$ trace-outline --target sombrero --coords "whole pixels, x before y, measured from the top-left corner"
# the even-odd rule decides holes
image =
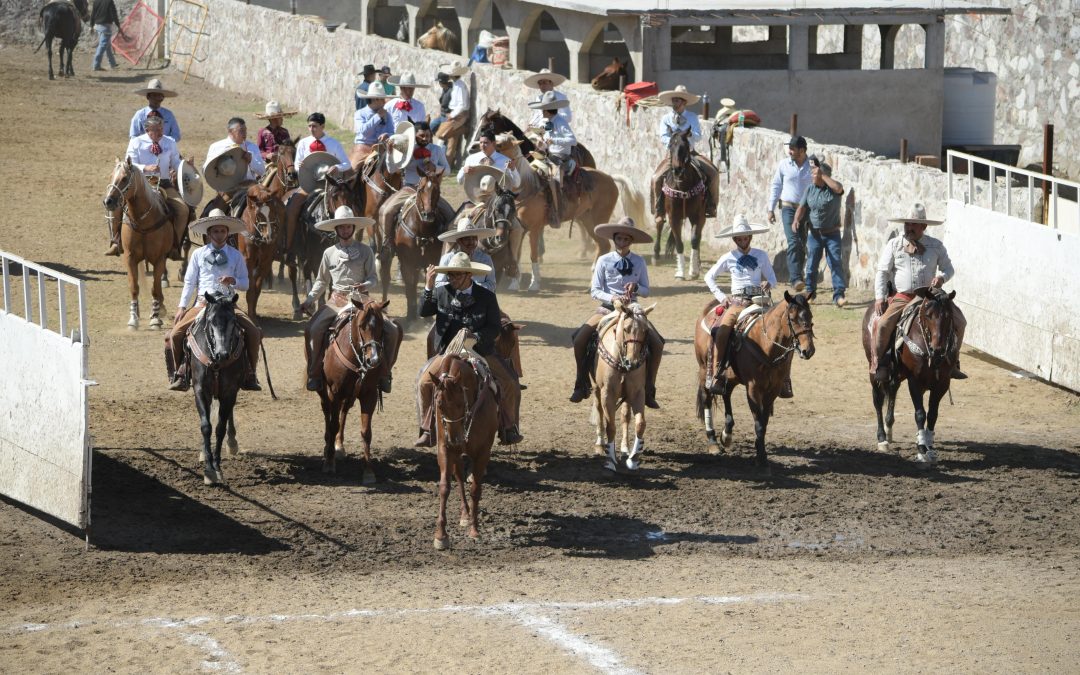
[[[565,99],[558,99],[554,91],[549,91],[544,93],[540,100],[536,102],[527,104],[529,108],[540,110],[551,110],[560,109],[569,106],[569,101]]]
[[[198,205],[201,201],[203,194],[203,184],[202,179],[195,167],[186,159],[181,161],[177,174],[180,178],[178,188],[179,193],[184,202],[193,207]]]
[[[140,95],[145,95],[151,93],[157,93],[166,98],[178,96],[177,92],[165,88],[162,81],[160,79],[154,78],[149,81],[146,87],[134,90],[133,93]]]
[[[717,114],[722,117],[726,117],[736,111],[735,107],[736,103],[732,98],[722,98],[720,101],[721,108]]]
[[[458,220],[456,228],[448,231],[438,236],[439,240],[446,242],[451,241],[456,241],[461,238],[466,237],[477,237],[482,239],[494,236],[496,234],[496,230],[492,228],[480,227],[474,227],[471,221],[467,217],[463,217]]]
[[[274,100],[266,102],[265,109],[265,114],[256,113],[254,117],[261,119],[270,119],[276,117],[289,117],[297,114],[297,111],[284,111],[279,103]]]
[[[361,98],[372,99],[386,99],[393,98],[397,95],[387,93],[384,84],[380,81],[377,80],[370,83],[366,92],[362,92]]]
[[[452,77],[459,77],[464,75],[469,72],[469,67],[460,61],[456,60],[446,64],[442,64],[438,66],[438,71],[446,74]]]
[[[306,156],[301,163],[298,173],[298,178],[302,189],[309,194],[319,188],[319,182],[323,180],[326,169],[341,162],[331,153],[323,151],[316,151]]]
[[[232,145],[213,157],[209,157],[204,164],[202,171],[204,182],[219,193],[227,193],[244,181],[248,170],[248,163],[243,157],[245,150],[241,145]]]
[[[213,209],[208,216],[195,221],[190,226],[190,232],[197,236],[207,236],[208,231],[211,227],[219,225],[226,225],[229,229],[229,234],[239,234],[245,231],[246,227],[243,222],[236,218],[229,216],[220,209]]]
[[[396,125],[394,134],[388,138],[388,151],[386,159],[386,165],[388,173],[396,173],[404,169],[413,158],[415,147],[415,129],[412,123],[408,121],[402,121]]]
[[[351,208],[346,205],[341,205],[335,210],[333,218],[326,220],[320,221],[314,225],[315,229],[326,232],[333,232],[337,226],[350,224],[360,227],[368,227],[375,224],[375,220],[364,216],[355,216]]]
[[[443,266],[437,266],[434,272],[444,274],[461,272],[465,272],[473,274],[480,273],[485,274],[491,272],[492,268],[490,266],[472,261],[468,254],[460,250],[452,256],[447,265]]]
[[[602,238],[612,238],[616,234],[622,233],[631,236],[634,243],[649,243],[653,241],[652,235],[636,227],[633,219],[629,217],[625,217],[614,223],[610,223],[596,226],[594,230],[595,236]]]
[[[555,88],[565,82],[567,78],[560,74],[551,72],[549,69],[545,68],[528,77],[524,81],[524,85],[530,88],[539,89],[539,81],[544,80],[550,80]]]
[[[494,166],[476,165],[465,175],[463,183],[463,188],[470,201],[477,203],[483,200],[481,184],[485,177],[497,182],[501,180],[506,175],[502,170]]]
[[[414,73],[410,72],[406,72],[399,76],[388,78],[388,82],[393,85],[400,87],[425,88],[429,88],[430,85],[417,82]]]
[[[738,214],[735,218],[731,227],[715,235],[715,238],[724,238],[742,236],[750,236],[767,232],[770,230],[767,226],[755,226],[751,225],[744,214]]]
[[[890,218],[887,222],[914,223],[919,223],[927,225],[939,225],[945,222],[941,220],[927,219],[925,207],[920,202],[913,205],[911,217]]]
[[[674,90],[663,91],[657,95],[657,99],[666,105],[672,105],[672,98],[683,98],[688,106],[695,104],[700,100],[701,96],[688,91],[684,85],[677,85]]]

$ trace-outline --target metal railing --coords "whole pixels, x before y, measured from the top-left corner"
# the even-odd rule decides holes
[[[13,278],[11,264],[21,266],[21,290],[23,310],[22,318],[29,322],[36,323],[42,328],[53,331],[85,346],[90,343],[87,329],[85,286],[83,281],[24,259],[16,255],[0,250],[0,266],[2,273],[3,312],[19,316],[13,305]],[[58,316],[59,330],[49,328],[49,319],[47,287],[50,280],[54,280],[57,285],[57,302],[56,309]],[[69,306],[67,289],[70,285],[74,288],[78,304],[78,332],[69,332]],[[37,317],[35,322],[33,307],[33,300],[36,295],[37,302]],[[36,277],[36,294],[32,288],[31,277]]]
[[[1014,176],[1027,178],[1027,219],[1033,222],[1044,222],[1035,213],[1035,191],[1044,189],[1042,184],[1049,184],[1049,195],[1043,206],[1047,213],[1052,214],[1047,224],[1055,230],[1059,229],[1059,192],[1061,186],[1070,187],[1080,195],[1080,183],[1067,180],[997,162],[954,150],[948,150],[946,160],[949,183],[948,188],[948,199],[954,199],[955,179],[958,174],[954,173],[954,160],[966,161],[967,193],[966,202],[976,206],[976,180],[984,180],[975,178],[975,165],[987,166],[988,179],[985,181],[989,198],[989,210],[995,210],[995,189],[1005,189],[1005,214],[1011,216],[1013,197],[1012,185]],[[1003,187],[997,187],[997,178],[1003,174],[1005,179]],[[1076,226],[1080,230],[1080,207],[1076,211]],[[1037,188],[1036,182],[1041,183]]]

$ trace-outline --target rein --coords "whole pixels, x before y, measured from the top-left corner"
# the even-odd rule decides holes
[[[130,229],[139,234],[144,235],[157,231],[170,220],[167,204],[163,201],[161,206],[162,214],[158,220],[148,228],[141,228],[137,226],[138,221],[144,220],[157,206],[152,197],[147,196],[148,205],[146,211],[137,217],[132,214],[130,202],[134,201],[138,196],[129,197],[127,193],[133,184],[135,176],[135,170],[127,172],[126,180],[121,186],[117,186],[115,182],[110,182],[107,191],[107,195],[117,192],[121,197],[123,214],[127,217],[122,219]]]
[[[433,404],[439,412],[439,418],[443,425],[443,435],[448,446],[453,445],[448,425],[464,422],[464,435],[462,444],[467,445],[475,416],[482,404],[486,401],[490,391],[486,378],[480,379],[478,370],[466,361],[462,360],[463,364],[473,369],[478,378],[478,391],[472,406],[465,406],[465,410],[461,417],[454,419],[446,417],[441,411],[441,403],[445,390],[445,382],[449,373],[440,374],[438,381],[441,386],[435,392]],[[467,403],[469,397],[468,388],[462,384],[461,388]]]
[[[790,357],[792,352],[797,352],[800,356],[805,358],[799,339],[803,335],[813,335],[812,328],[801,332],[796,330],[794,323],[789,312],[785,308],[785,316],[790,334],[789,338],[791,343],[790,346],[771,338],[768,333],[767,324],[768,322],[764,320],[760,322],[761,330],[763,337],[781,350],[780,355],[771,360],[772,365],[778,363],[786,358]],[[784,336],[778,335],[781,340],[785,340]],[[765,352],[767,359],[769,353]],[[789,304],[788,307],[793,306]]]
[[[628,373],[640,367],[647,361],[648,353],[648,346],[643,348],[638,359],[631,361],[626,358],[626,346],[630,344],[646,344],[645,340],[624,337],[625,333],[622,319],[617,319],[616,332],[616,344],[618,348],[618,355],[613,355],[605,348],[602,336],[597,340],[599,356],[611,367],[622,373]]]
[[[397,227],[401,228],[408,237],[414,239],[417,245],[423,247],[431,244],[436,241],[436,237],[428,236],[419,236],[413,228],[409,226],[407,218],[410,211],[415,211],[422,224],[429,224],[434,222],[435,218],[425,219],[422,214],[419,207],[419,192],[414,188],[410,188],[416,193],[408,198],[399,213],[397,220]]]
[[[379,356],[380,342],[374,339],[364,341],[357,325],[362,312],[358,311],[350,321],[349,336],[349,345],[355,362],[346,355],[340,345],[337,338],[331,343],[332,351],[349,370],[362,378],[369,372],[378,366],[372,362]],[[369,348],[373,355],[371,359],[366,356]]]

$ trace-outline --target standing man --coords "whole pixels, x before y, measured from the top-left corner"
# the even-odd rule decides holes
[[[437,133],[439,126],[448,119],[451,109],[450,105],[453,94],[453,88],[451,78],[445,73],[437,72],[436,82],[441,90],[439,97],[439,115],[430,121],[432,133]]]
[[[534,109],[528,127],[537,128],[544,128],[546,120],[543,115],[532,104],[541,102],[546,94],[551,93],[555,100],[566,101],[566,105],[558,109],[558,116],[568,124],[572,122],[572,114],[567,96],[563,93],[554,89],[566,81],[565,77],[544,68],[524,80],[524,85],[530,88],[537,89],[538,93],[529,101],[529,107]]]
[[[445,120],[439,124],[438,128],[434,137],[446,146],[448,162],[456,162],[458,158],[459,147],[465,126],[468,122],[470,105],[470,96],[469,91],[462,77],[469,72],[468,66],[463,64],[459,61],[454,61],[449,64],[439,65],[439,73],[444,73],[451,79],[451,95],[449,103],[449,110]]]
[[[414,124],[419,121],[427,121],[427,114],[424,104],[413,97],[417,88],[427,89],[430,85],[417,83],[415,76],[412,72],[405,72],[399,77],[389,79],[390,84],[400,90],[399,96],[390,100],[386,105],[389,110],[394,126],[403,121],[408,121]]]
[[[776,224],[775,211],[778,201],[781,207],[781,217],[787,244],[786,254],[789,282],[795,291],[801,291],[805,286],[801,278],[804,270],[806,240],[794,226],[795,213],[802,201],[807,189],[811,182],[811,168],[808,162],[806,139],[801,136],[792,136],[787,145],[789,157],[778,164],[770,188],[767,219],[769,224]]]
[[[367,100],[365,96],[370,85],[376,78],[376,70],[373,64],[366,64],[360,74],[362,80],[358,85],[355,90],[354,96],[355,110],[360,110],[368,104]]]
[[[120,26],[120,21],[114,0],[94,0],[91,12],[90,22],[98,36],[98,44],[92,62],[94,71],[103,71],[102,64],[103,57],[107,56],[111,68],[114,69],[118,67],[111,45],[111,27],[115,24],[121,37],[125,37]]]
[[[816,156],[812,156],[807,160],[811,167],[811,182],[793,218],[793,229],[799,234],[804,215],[809,214],[809,231],[807,235],[807,262],[805,270],[805,284],[811,294],[815,292],[818,266],[824,253],[831,273],[833,288],[833,303],[840,308],[846,306],[844,272],[842,265],[842,242],[840,214],[842,205],[843,185],[833,179],[831,166]]]
[[[267,126],[259,130],[257,138],[259,151],[264,161],[270,161],[275,154],[279,145],[291,143],[290,133],[283,125],[283,118],[295,115],[296,111],[285,112],[277,101],[271,100],[265,105],[265,114],[256,114],[257,118],[267,120]]]
[[[394,133],[395,126],[390,113],[385,105],[390,95],[385,92],[381,82],[374,82],[368,87],[367,98],[367,105],[354,113],[354,144],[350,158],[351,166],[358,171],[360,166],[373,150],[375,145]]]
[[[146,132],[144,124],[147,118],[152,112],[161,117],[164,123],[164,134],[178,143],[181,139],[180,128],[173,113],[168,109],[160,106],[165,98],[178,96],[175,91],[166,89],[161,79],[150,79],[146,87],[134,90],[134,94],[145,95],[148,105],[136,111],[131,121],[129,131],[129,138],[134,138]]]

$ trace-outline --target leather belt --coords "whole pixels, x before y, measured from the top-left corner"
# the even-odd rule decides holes
[[[800,205],[800,204],[792,202],[786,201],[781,200],[780,203],[781,207],[786,208],[793,208],[797,209]]]

